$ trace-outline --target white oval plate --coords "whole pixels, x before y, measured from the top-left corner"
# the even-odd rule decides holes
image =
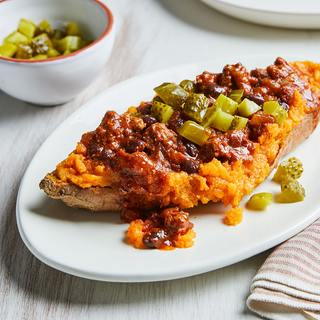
[[[201,1],[218,10],[226,14],[239,19],[259,24],[278,27],[300,29],[320,29],[320,2],[317,0],[303,0],[305,1],[297,0],[270,0],[266,1],[256,0],[201,0]]]
[[[187,249],[177,249],[173,251],[137,250],[127,243],[125,236],[128,225],[120,222],[119,213],[97,213],[69,208],[59,200],[49,199],[38,187],[40,180],[73,150],[84,132],[94,130],[99,123],[106,110],[111,109],[122,113],[131,105],[137,106],[142,101],[150,100],[153,96],[153,88],[165,81],[179,82],[186,78],[193,79],[205,70],[219,73],[227,63],[236,63],[240,61],[249,69],[266,66],[273,63],[276,57],[264,56],[229,58],[212,61],[189,64],[136,77],[119,84],[98,95],[79,109],[59,126],[44,143],[34,157],[26,171],[20,187],[17,202],[17,222],[22,239],[31,252],[39,259],[48,265],[67,273],[86,278],[106,281],[129,282],[140,282],[175,279],[203,273],[235,263],[268,249],[286,240],[306,227],[320,216],[320,198],[318,192],[320,188],[320,148],[314,148],[320,139],[320,128],[316,132],[292,153],[303,161],[305,172],[300,180],[306,191],[307,196],[305,201],[294,204],[274,203],[265,211],[250,211],[245,209],[243,222],[235,227],[226,226],[222,222],[226,210],[221,203],[202,205],[189,211],[197,235],[194,247]],[[256,192],[271,192],[276,198],[280,191],[280,186],[268,179],[257,188]],[[290,61],[302,60],[296,57],[284,57]],[[249,199],[246,195],[243,204]]]

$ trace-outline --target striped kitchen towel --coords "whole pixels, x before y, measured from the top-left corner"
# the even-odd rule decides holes
[[[251,293],[247,300],[247,306],[254,312],[267,319],[284,320],[288,319],[293,320],[320,319],[320,218],[306,229],[277,247],[266,260],[252,280]]]

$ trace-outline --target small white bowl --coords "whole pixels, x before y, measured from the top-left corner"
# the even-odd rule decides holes
[[[111,53],[115,35],[113,15],[105,5],[96,0],[5,0],[0,2],[0,45],[4,38],[17,29],[21,18],[28,18],[38,25],[44,18],[55,28],[63,29],[67,23],[77,23],[82,36],[86,39],[95,40],[92,44],[80,50],[67,55],[54,58],[39,60],[28,60],[0,57],[0,89],[6,93],[20,100],[40,105],[57,105],[71,100],[84,89],[89,86],[102,70]]]

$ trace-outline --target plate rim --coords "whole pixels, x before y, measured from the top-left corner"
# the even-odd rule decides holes
[[[229,0],[199,0],[203,3],[214,9],[238,20],[242,20],[256,25],[287,29],[300,30],[316,30],[320,29],[320,6],[311,12],[307,10],[308,6],[305,6],[301,9],[292,9],[288,12],[283,8],[278,9],[273,7],[267,8],[261,8],[240,3],[230,3]]]
[[[227,0],[200,0],[202,1],[209,4],[214,2],[240,9],[256,12],[261,12],[269,14],[293,15],[297,16],[301,16],[305,15],[310,16],[319,16],[320,14],[320,5],[319,8],[319,12],[310,12],[312,11],[306,12],[299,12],[279,10],[278,8],[274,8],[274,10],[270,9],[265,9],[257,7],[253,7],[246,5],[244,5],[242,1],[238,3],[234,3]],[[305,6],[302,7],[305,8]]]

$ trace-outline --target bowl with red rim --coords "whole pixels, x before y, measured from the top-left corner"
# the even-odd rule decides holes
[[[20,18],[28,18],[38,25],[44,18],[50,23],[53,29],[62,29],[69,23],[76,23],[83,38],[92,40],[93,42],[80,50],[53,58],[36,60],[8,58],[0,56],[0,90],[18,99],[34,104],[47,106],[61,104],[71,100],[92,83],[103,69],[108,60],[111,53],[114,41],[115,32],[113,15],[109,8],[97,0],[1,0],[0,5],[0,45],[9,34],[18,29]]]

